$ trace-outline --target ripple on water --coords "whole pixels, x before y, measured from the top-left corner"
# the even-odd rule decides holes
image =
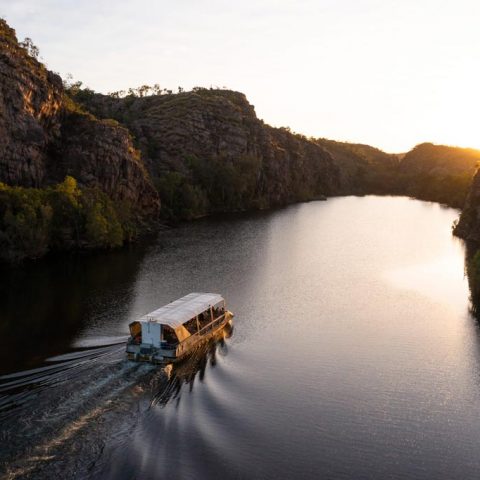
[[[53,357],[50,362],[24,362],[31,370],[0,379],[2,413],[18,414],[1,423],[5,440],[0,456],[9,466],[32,467],[30,478],[51,478],[66,473],[82,478],[126,480],[133,478],[334,478],[343,479],[392,478],[478,479],[480,470],[480,337],[477,323],[468,314],[468,286],[463,276],[464,256],[463,244],[451,238],[450,225],[459,212],[403,198],[350,197],[293,206],[279,211],[226,219],[206,219],[163,233],[158,243],[135,254],[135,249],[103,256],[77,264],[67,289],[60,286],[68,277],[55,270],[41,299],[58,290],[68,306],[62,318],[73,322],[59,333],[61,348],[38,349],[39,358]],[[125,362],[121,345],[106,346],[124,335],[131,320],[191,291],[220,291],[236,315],[234,336],[166,373],[158,369]],[[30,451],[25,444],[27,438],[47,448]],[[21,458],[51,458],[25,464]],[[26,311],[21,319],[35,318]]]

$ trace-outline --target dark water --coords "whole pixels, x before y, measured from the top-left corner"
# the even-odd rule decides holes
[[[468,286],[464,274],[464,245],[452,236],[450,227],[458,212],[433,204],[402,198],[349,197],[298,205],[274,212],[196,222],[162,234],[160,241],[110,254],[58,258],[14,271],[1,272],[0,378],[0,470],[6,478],[184,479],[222,478],[477,479],[480,475],[480,338],[477,323],[469,314]],[[183,364],[167,371],[147,365],[126,362],[123,349],[128,323],[142,314],[192,291],[221,292],[236,315],[234,327]]]

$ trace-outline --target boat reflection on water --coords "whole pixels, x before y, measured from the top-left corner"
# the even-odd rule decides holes
[[[234,329],[233,322],[231,321],[222,329],[206,342],[197,347],[189,356],[177,363],[168,365],[162,369],[162,375],[156,375],[152,382],[151,387],[153,394],[151,402],[151,406],[156,406],[165,407],[170,401],[179,400],[183,385],[188,386],[190,392],[193,388],[196,377],[202,382],[208,365],[215,367],[217,360],[217,355],[226,356],[228,353],[228,346],[226,339],[230,338],[233,334]]]

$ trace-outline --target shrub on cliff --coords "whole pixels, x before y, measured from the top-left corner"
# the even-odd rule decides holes
[[[178,172],[167,172],[156,180],[155,184],[160,196],[162,203],[161,215],[165,219],[171,221],[180,220],[187,220],[204,215],[208,212],[208,200],[204,191],[198,185],[192,185],[191,180],[186,176]]]
[[[478,320],[480,317],[480,250],[474,250],[472,253],[471,249],[467,248],[466,271],[468,278],[469,287],[470,293],[471,307],[471,311]]]
[[[186,173],[172,171],[165,173],[156,179],[155,184],[162,202],[161,216],[168,220],[186,220],[198,217],[212,212],[245,210],[251,208],[257,208],[256,190],[257,180],[260,169],[260,159],[249,156],[244,156],[233,161],[220,158],[215,158],[207,160],[191,156],[185,159]]]
[[[26,189],[19,187],[10,187],[0,183],[0,258],[9,261],[17,261],[26,257],[35,258],[44,255],[48,249],[50,237],[50,232],[53,210],[47,199],[44,190]]]
[[[255,193],[257,179],[260,169],[260,160],[252,156],[244,156],[231,161],[220,158],[216,158],[209,160],[202,160],[195,157],[189,158],[187,162],[195,182],[199,184],[205,192],[210,204],[214,210],[242,210],[251,208]]]
[[[424,173],[404,175],[405,193],[416,198],[433,201],[451,206],[457,208],[463,208],[468,192],[469,188],[472,182],[473,174],[469,172],[465,173],[453,174]]]
[[[117,247],[122,245],[124,240],[124,232],[116,211],[108,197],[100,192],[90,189],[83,197],[82,205],[85,212],[85,237],[89,245],[96,247]]]
[[[50,246],[61,249],[74,247],[80,245],[82,218],[82,214],[81,201],[82,191],[78,188],[76,180],[68,175],[63,182],[53,187],[41,190],[52,209],[53,214],[50,229]],[[30,192],[35,189],[24,189]]]
[[[55,186],[42,189],[7,186],[0,183],[0,261],[15,262],[25,259],[41,257],[51,249],[92,248],[100,247],[107,248],[116,247],[131,239],[136,233],[136,226],[129,209],[124,205],[115,206],[108,196],[96,188],[79,189],[75,179],[67,176],[63,182]]]

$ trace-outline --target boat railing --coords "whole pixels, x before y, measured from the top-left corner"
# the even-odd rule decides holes
[[[195,343],[199,337],[203,336],[210,331],[213,330],[221,324],[225,317],[225,313],[219,317],[186,339],[178,345],[177,350],[178,354],[180,354],[190,347],[190,345]]]
[[[222,321],[225,314],[222,314],[222,315],[198,331],[195,335],[199,335],[200,336],[206,333],[214,328],[219,325]]]

